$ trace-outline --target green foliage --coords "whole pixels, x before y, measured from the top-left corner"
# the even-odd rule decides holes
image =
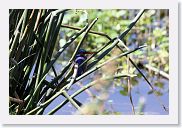
[[[128,94],[126,90],[120,90],[120,94],[124,96],[127,96]]]
[[[129,80],[131,85],[138,85],[138,78],[143,77],[146,79],[141,73],[137,65],[139,65],[146,70],[152,70],[145,67],[145,63],[168,73],[169,67],[168,63],[169,59],[168,30],[168,10],[147,10],[144,14],[142,10],[91,10],[71,10],[67,9],[63,10],[46,9],[34,10],[29,9],[23,10],[11,9],[9,15],[9,33],[10,37],[9,42],[9,58],[10,62],[9,67],[10,82],[9,89],[10,91],[9,96],[17,99],[24,103],[18,103],[14,101],[10,101],[10,114],[29,114],[42,114],[47,106],[56,98],[61,95],[64,95],[67,99],[54,109],[49,112],[49,114],[53,114],[64,106],[69,101],[79,110],[77,103],[73,98],[98,82],[98,80],[92,83],[88,83],[88,86],[82,88],[69,97],[65,90],[66,85],[69,83],[72,71],[72,66],[77,50],[81,48],[81,47],[89,51],[95,51],[96,53],[87,60],[88,64],[88,68],[85,73],[76,79],[74,83],[84,78],[94,72],[114,61],[116,66],[117,70],[110,68],[115,71],[109,76],[105,75],[107,71],[102,71],[101,73],[102,79],[112,80],[115,79],[113,83],[116,85],[121,86],[120,94],[124,96],[128,96],[128,78],[133,78]],[[163,83],[159,80],[153,85],[163,90]],[[55,67],[58,62],[61,66],[60,72],[57,71]],[[52,80],[48,80],[47,78],[50,74],[54,74]],[[102,114],[110,114],[110,111],[104,110]],[[147,49],[142,49],[146,43],[148,45]],[[161,96],[162,92],[156,92],[157,96]],[[117,112],[111,112],[114,114],[121,114]],[[163,21],[161,26],[159,21]]]

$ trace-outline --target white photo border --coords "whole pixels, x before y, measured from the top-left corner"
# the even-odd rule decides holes
[[[47,1],[33,0],[5,0],[1,6],[2,13],[0,21],[1,46],[0,49],[0,72],[1,70],[0,77],[1,85],[0,94],[1,98],[0,107],[1,122],[4,124],[178,124],[179,115],[178,114],[178,81],[178,35],[178,4],[176,0],[169,1],[151,0],[142,0],[138,1],[132,0],[106,0],[108,1],[100,0],[88,0],[84,1],[80,0],[70,1],[68,0],[63,2],[60,0],[51,0]],[[47,8],[70,9],[169,9],[169,74],[170,78],[169,83],[169,115],[9,115],[9,56],[9,22],[9,9],[40,9],[44,8],[47,9]]]

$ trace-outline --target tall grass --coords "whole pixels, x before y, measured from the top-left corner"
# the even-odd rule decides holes
[[[127,51],[123,50],[118,44],[128,33],[137,22],[145,11],[141,10],[131,22],[125,31],[121,32],[121,34],[114,38],[110,38],[109,35],[91,30],[92,28],[99,18],[95,18],[92,22],[88,22],[83,28],[78,28],[73,26],[63,25],[62,22],[64,18],[68,11],[74,11],[67,9],[63,10],[45,9],[39,9],[41,10],[33,9],[34,10],[28,9],[23,10],[21,9],[9,9],[9,62],[9,77],[10,75],[9,84],[9,114],[20,114],[24,115],[35,114],[42,114],[47,106],[58,96],[62,95],[67,99],[47,114],[53,114],[60,109],[69,101],[76,109],[81,110],[81,109],[74,97],[94,85],[98,80],[93,81],[76,92],[73,95],[69,96],[65,89],[70,81],[72,64],[74,60],[78,50],[81,48],[84,41],[88,34],[88,33],[103,36],[109,39],[109,41],[99,49],[98,49],[96,53],[86,60],[85,63],[88,62],[88,68],[85,73],[78,77],[74,82],[80,81],[82,79],[93,72],[110,63],[121,57],[125,57],[133,52],[134,52],[146,46],[141,46],[135,49],[131,50],[126,47]],[[81,35],[82,37],[78,44],[72,56],[66,65],[58,75],[54,66],[54,65],[59,57],[74,41],[78,39]],[[53,52],[56,46],[57,41],[60,30],[63,27],[77,30],[71,38],[61,47],[53,57]],[[118,47],[123,53],[110,58],[110,59],[103,63],[99,63],[102,59],[112,51],[114,47]],[[119,79],[123,77],[133,77],[129,74],[121,74],[116,76],[114,75],[108,78],[99,78],[102,79],[112,79],[114,78]],[[50,71],[53,70],[55,76],[53,80],[49,81],[46,80],[46,77]],[[129,60],[131,62],[147,81],[146,77],[145,77],[137,66],[130,57]],[[95,60],[90,60],[96,56]],[[50,88],[51,90],[47,95]],[[150,86],[150,82],[148,82]]]

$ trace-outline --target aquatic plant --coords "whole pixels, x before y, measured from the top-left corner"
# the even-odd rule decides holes
[[[130,72],[132,68],[131,65],[135,68],[148,84],[152,92],[158,97],[159,93],[154,87],[140,68],[130,55],[135,52],[139,52],[142,48],[146,48],[148,45],[139,45],[134,48],[129,48],[125,42],[124,38],[128,35],[143,15],[145,10],[140,10],[134,17],[121,32],[110,35],[97,31],[93,31],[92,29],[99,19],[104,25],[105,23],[99,16],[90,19],[88,11],[66,9],[62,10],[50,9],[10,9],[9,12],[9,101],[9,114],[19,114],[26,115],[35,114],[39,115],[43,114],[46,107],[59,96],[63,96],[67,99],[50,111],[48,114],[53,114],[64,106],[68,101],[78,110],[78,114],[104,114],[106,113],[102,105],[109,95],[108,91],[112,84],[112,80],[117,79],[119,80],[127,78],[127,90],[121,93],[130,97],[133,113],[135,113],[131,92],[132,88],[132,83],[131,79],[137,75]],[[89,34],[91,36],[95,35],[104,37],[102,43],[98,43],[98,46],[93,54],[86,59],[80,66],[87,63],[87,67],[84,73],[74,79],[75,80],[70,83],[73,84],[81,80],[95,71],[101,71],[102,75],[97,77],[91,82],[84,86],[73,94],[69,96],[67,88],[73,73],[74,61],[79,49],[87,45],[86,40]],[[91,103],[86,104],[80,103],[78,99],[73,98],[91,87],[94,87],[99,92],[99,96],[93,99]],[[64,53],[68,53],[67,49],[74,46],[74,51],[70,53],[70,57],[66,62],[66,64],[61,67],[61,71],[59,73],[56,71],[55,64]],[[84,13],[84,16],[77,17],[70,19],[77,22],[80,27],[63,24],[64,20],[72,17],[65,17],[69,14],[73,16],[77,14],[74,13]],[[120,65],[118,61],[122,58],[126,60],[128,68],[125,73],[121,72],[117,73]],[[69,39],[65,42],[62,41],[58,50],[59,41],[61,36],[59,36],[63,28],[66,29],[62,36],[69,35]],[[154,71],[167,78],[168,78],[168,74],[162,71],[157,70],[149,65],[143,65],[147,68]],[[50,72],[53,72],[54,77],[51,81],[46,79]],[[166,112],[167,109],[160,100],[159,102]],[[96,44],[93,43],[87,49],[92,47]],[[116,48],[120,50],[118,52],[114,52]],[[69,29],[75,30],[69,33]],[[95,39],[95,40],[97,46],[97,39]]]

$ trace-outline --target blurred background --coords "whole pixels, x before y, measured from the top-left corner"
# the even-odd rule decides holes
[[[117,60],[116,68],[118,69],[114,72],[135,74],[137,76],[130,78],[131,92],[131,97],[135,111],[141,112],[139,114],[160,115],[164,115],[168,114],[161,106],[160,101],[164,104],[167,110],[169,105],[169,10],[146,10],[140,19],[122,41],[129,49],[133,49],[145,44],[147,44],[147,48],[134,52],[129,56],[141,70],[156,90],[156,96],[150,89],[146,82],[141,75],[132,64],[128,62],[127,58],[123,57]],[[98,17],[98,20],[91,30],[100,33],[104,33],[105,36],[89,33],[82,47],[88,51],[96,51],[107,42],[111,39],[118,36],[123,31],[127,28],[130,23],[135,17],[139,10],[100,10],[74,10],[66,12],[53,54],[55,54],[59,49],[65,45],[65,44],[75,32],[75,28],[82,28],[89,22]],[[133,114],[131,102],[128,93],[128,78],[123,78],[121,79],[116,79],[109,83],[110,85],[108,92],[107,97],[102,105],[104,109],[102,114]],[[67,63],[71,57],[81,37],[80,37],[67,48],[59,58],[55,65],[56,71],[59,74],[61,70]],[[70,95],[74,92],[95,79],[96,75],[105,75],[110,67],[112,71],[112,65],[106,69],[99,70],[86,77],[72,86],[71,90],[68,91]],[[91,88],[75,97],[77,99],[81,102],[93,107],[95,105],[90,105],[93,101],[94,97],[98,98],[100,92],[95,88]],[[53,114],[59,115],[62,114],[75,114],[76,110],[71,103],[67,103],[66,105]],[[44,114],[46,114],[64,100],[65,97],[59,96],[45,109]],[[112,52],[119,50],[115,47],[109,54],[102,59],[99,63],[101,63],[107,60],[115,54],[117,54]],[[49,82],[55,77],[51,70],[46,78]],[[122,47],[124,51],[125,51],[122,43],[117,44]],[[99,104],[97,101],[95,104]]]

